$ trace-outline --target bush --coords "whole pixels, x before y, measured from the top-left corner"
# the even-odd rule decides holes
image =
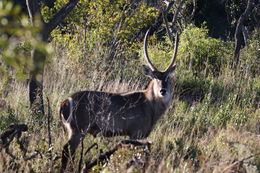
[[[206,93],[208,93],[210,86],[210,80],[205,78],[206,77],[197,77],[192,74],[193,73],[187,72],[181,72],[184,74],[180,75],[179,73],[176,75],[178,79],[178,89],[180,94],[179,95],[179,99],[187,102],[191,104],[194,102],[203,100],[204,97]]]
[[[0,125],[0,129],[1,131],[8,126],[13,123],[14,123],[14,124],[19,122],[19,120],[12,109],[10,108],[9,108],[5,111],[0,110],[0,120],[1,118]]]
[[[244,75],[248,77],[251,76],[255,77],[260,75],[259,65],[260,57],[260,33],[260,29],[256,29],[252,34],[251,40],[248,40],[248,44],[241,50],[241,55],[240,70],[242,71],[242,75]]]
[[[208,29],[204,27],[200,28],[194,27],[190,24],[183,32],[180,39],[179,54],[181,63],[183,67],[191,70],[196,73],[203,73],[206,75],[218,75],[221,71],[221,67],[227,63],[226,55],[224,56],[227,51],[227,47],[225,47],[223,42],[219,39],[212,38],[208,36]]]
[[[37,35],[40,29],[39,27],[32,27],[29,21],[27,14],[23,13],[20,6],[16,5],[16,6],[10,1],[1,1],[0,4],[0,53],[0,75],[9,77],[13,75],[20,79],[25,79],[29,73],[29,71],[33,69],[35,65],[41,65],[42,62],[38,62],[33,64],[32,60],[30,56],[30,51],[33,47],[47,56],[50,52],[50,47],[46,44],[40,41],[37,37]],[[8,68],[9,74],[5,73]],[[0,82],[3,80],[0,77]]]
[[[72,56],[78,64],[84,63],[98,59],[113,59],[117,57],[128,59],[136,58],[135,54],[131,53],[137,49],[136,39],[141,29],[149,23],[157,16],[156,9],[147,7],[144,3],[134,5],[129,1],[120,0],[112,1],[107,0],[89,1],[80,1],[70,14],[66,18],[66,22],[60,25],[60,27],[52,32],[52,36],[56,42],[66,46],[69,50],[70,56]],[[48,9],[46,6],[43,11],[43,15],[46,21],[51,17],[53,9]],[[59,0],[55,2],[55,9],[59,9],[67,2],[64,0]]]

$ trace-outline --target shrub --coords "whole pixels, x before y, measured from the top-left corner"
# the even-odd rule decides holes
[[[14,123],[14,124],[19,122],[19,120],[12,109],[10,108],[9,107],[6,111],[0,110],[0,120],[1,118],[0,125],[0,130],[2,130],[11,124]]]
[[[6,75],[9,77],[13,75],[20,79],[25,79],[28,74],[30,70],[32,70],[34,65],[39,66],[37,65],[42,65],[42,62],[38,62],[33,65],[30,55],[30,50],[32,49],[32,45],[39,51],[47,55],[50,53],[50,47],[42,42],[36,37],[38,33],[40,28],[38,27],[32,27],[28,19],[27,15],[22,12],[21,7],[17,5],[15,6],[12,2],[8,1],[1,1],[0,4],[0,53],[0,75],[2,76]],[[5,73],[8,68],[9,74]],[[2,80],[0,77],[0,81]]]
[[[52,36],[56,42],[66,46],[69,50],[70,55],[74,58],[76,62],[80,64],[99,59],[113,59],[116,57],[132,58],[137,58],[132,52],[138,47],[135,39],[141,29],[149,23],[157,16],[155,8],[149,8],[143,2],[134,6],[130,1],[119,0],[113,1],[106,0],[90,1],[84,1],[80,1],[70,14],[66,17],[66,21],[57,29],[53,31]],[[42,12],[45,20],[48,20],[52,14],[51,11],[54,9],[48,9],[46,6]],[[59,0],[55,2],[55,10],[60,8],[67,2],[64,0]]]
[[[252,33],[251,40],[248,40],[248,44],[241,50],[241,55],[240,70],[242,71],[242,75],[244,75],[248,77],[251,76],[255,77],[260,75],[259,65],[260,57],[260,33],[260,29],[257,29]]]
[[[192,74],[192,73],[182,71],[183,74],[179,74],[179,73],[176,75],[178,79],[178,89],[180,94],[179,95],[179,99],[187,102],[190,103],[198,101],[201,101],[204,97],[206,93],[208,93],[210,85],[210,80],[205,78],[206,77],[199,76],[197,77]]]
[[[219,39],[212,38],[208,36],[208,29],[204,27],[200,28],[194,27],[190,24],[183,32],[180,39],[179,53],[180,59],[182,66],[191,70],[197,73],[203,73],[206,75],[218,75],[221,71],[221,66],[227,64],[227,60],[224,55],[227,51],[227,47],[225,47],[223,42]]]

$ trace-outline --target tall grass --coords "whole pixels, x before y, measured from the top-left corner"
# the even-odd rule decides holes
[[[177,62],[179,65],[173,81],[174,98],[173,103],[165,115],[156,125],[147,140],[153,141],[152,147],[149,153],[142,147],[123,147],[116,152],[107,163],[102,163],[93,168],[93,172],[186,172],[236,172],[245,170],[249,172],[260,172],[260,123],[259,100],[260,92],[259,77],[252,74],[256,69],[251,72],[249,68],[241,68],[241,73],[233,75],[229,66],[225,65],[218,75],[196,74],[179,61],[185,55],[180,55]],[[28,147],[28,155],[33,154],[36,150],[41,153],[37,158],[26,161],[22,158],[17,142],[13,142],[10,147],[12,151],[19,159],[14,160],[2,150],[0,154],[0,172],[57,172],[60,166],[60,159],[62,148],[67,139],[66,133],[63,133],[58,113],[59,104],[71,94],[80,90],[95,90],[111,92],[121,92],[144,89],[149,80],[142,73],[140,60],[125,61],[117,59],[111,62],[101,58],[90,59],[97,56],[97,54],[86,54],[83,58],[85,63],[79,62],[69,55],[69,50],[53,43],[54,50],[53,56],[46,66],[44,76],[44,84],[45,106],[47,110],[48,105],[46,100],[47,96],[50,101],[52,119],[51,123],[52,147],[48,147],[47,124],[47,118],[37,119],[33,113],[29,111],[26,81],[11,80],[8,84],[8,95],[0,99],[6,102],[5,106],[0,108],[0,129],[2,130],[13,122],[29,124],[30,130],[23,134],[22,138]],[[98,156],[101,151],[107,151],[118,141],[128,137],[105,138],[99,135],[96,139],[88,134],[84,141],[85,150],[94,143],[98,143],[99,149],[93,149],[84,156],[84,160],[92,160]],[[73,172],[76,172],[80,148],[78,150]],[[156,48],[151,50],[156,56],[158,50]],[[245,51],[241,53],[244,57],[248,56]],[[52,160],[48,157],[52,151]]]

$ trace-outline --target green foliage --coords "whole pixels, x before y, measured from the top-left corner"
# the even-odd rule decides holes
[[[27,16],[21,12],[21,8],[19,6],[15,6],[9,1],[1,1],[0,4],[0,48],[1,53],[0,58],[0,73],[4,75],[8,75],[4,71],[5,69],[10,67],[15,68],[16,76],[20,79],[24,79],[29,72],[33,66],[32,61],[30,57],[30,51],[32,48],[32,44],[37,49],[45,54],[48,54],[50,49],[37,38],[37,34],[40,28],[38,27],[32,27],[29,21]]]
[[[246,46],[241,50],[241,56],[240,54],[241,59],[240,64],[240,70],[242,73],[242,75],[250,76],[254,76],[255,77],[260,75],[259,65],[260,57],[260,28],[258,28],[252,33],[251,38],[248,42]]]
[[[13,123],[18,123],[19,121],[19,120],[12,109],[10,108],[9,108],[5,111],[4,111],[0,109],[0,120],[1,118],[0,125],[0,129],[1,131],[8,126]]]
[[[231,126],[240,127],[250,120],[250,116],[256,118],[255,115],[257,110],[259,97],[259,79],[249,80],[246,77],[242,76],[235,80],[226,76],[213,77],[193,76],[191,72],[184,71],[176,73],[177,81],[177,89],[179,102],[177,102],[175,119],[175,123],[185,123],[187,128],[191,126],[195,128],[194,131],[198,135],[205,132],[208,127],[224,127]],[[186,130],[190,133],[190,127]]]
[[[11,2],[5,2],[1,1],[0,4],[0,41],[1,53],[0,57],[2,73],[4,77],[4,72],[2,71],[8,67],[4,67],[3,61],[4,62],[16,68],[18,73],[18,76],[22,76],[24,72],[25,67],[28,67],[31,63],[29,58],[24,55],[23,43],[22,45],[20,41],[19,42],[17,37],[28,38],[26,34],[24,34],[28,28],[27,29],[23,28],[22,27],[22,26],[26,27],[28,26],[26,20],[25,21],[23,17],[20,23],[19,23],[13,19],[20,15],[20,8],[17,6],[13,6]],[[11,38],[10,39],[11,35],[15,36]]]
[[[235,1],[230,1],[229,8],[227,9],[229,13],[230,17],[229,19],[231,20],[230,23],[233,27],[235,26],[240,16],[244,11],[245,10],[247,5],[247,1],[243,0],[233,0]]]
[[[157,15],[154,8],[149,8],[143,3],[133,5],[130,0],[102,1],[104,0],[93,1],[85,0],[79,2],[75,9],[66,17],[66,21],[56,30],[52,32],[53,39],[61,44],[65,44],[69,51],[71,57],[76,58],[75,63],[81,63],[86,61],[86,57],[90,61],[97,59],[112,59],[119,56],[125,58],[129,56],[135,58],[137,57],[132,53],[138,46],[135,38],[138,34],[141,28],[142,28],[152,21]],[[43,15],[46,21],[52,16],[51,9],[45,7],[43,11]],[[58,10],[68,1],[61,0],[55,1],[55,9]]]
[[[187,94],[190,96],[198,96],[198,98],[202,98],[206,92],[207,93],[209,91],[210,83],[210,79],[204,78],[206,77],[198,76],[194,76],[192,73],[188,72],[187,72],[183,75],[186,77],[180,76],[179,83],[179,87],[180,87],[182,91],[182,95]]]
[[[228,61],[226,58],[225,53],[228,52],[228,47],[223,45],[225,44],[219,39],[212,38],[208,36],[208,29],[204,27],[200,28],[194,27],[190,24],[183,32],[180,39],[179,54],[181,63],[183,68],[188,68],[194,72],[199,73],[203,73],[206,75],[218,75],[221,71],[221,67],[226,66]]]
[[[28,161],[16,160],[15,164],[19,165],[11,171],[22,172],[57,172],[60,167],[60,156],[67,134],[63,133],[58,113],[58,108],[62,101],[75,91],[84,90],[97,90],[115,92],[129,91],[143,89],[149,80],[141,73],[141,44],[135,38],[141,28],[147,25],[156,15],[154,8],[148,8],[143,4],[130,8],[130,1],[117,0],[113,1],[101,1],[81,0],[74,10],[58,28],[52,32],[53,40],[49,45],[55,48],[55,52],[46,65],[44,77],[44,95],[50,99],[51,113],[51,124],[52,146],[48,147],[47,117],[28,110],[27,91],[26,84],[10,78],[6,73],[12,73],[13,66],[26,70],[20,70],[25,73],[33,66],[28,53],[36,44],[39,49],[45,50],[49,48],[37,41],[37,33],[40,28],[32,28],[28,22],[28,18],[22,16],[19,21],[13,20],[6,21],[8,14],[18,14],[10,12],[16,8],[8,5],[1,6],[0,14],[1,52],[1,66],[2,72],[5,76],[1,78],[0,90],[5,92],[0,95],[0,126],[1,130],[13,122],[17,123],[26,122],[29,126],[29,132],[23,134],[26,138],[25,143],[28,148],[28,156],[37,149],[42,155]],[[207,170],[211,172],[220,172],[233,163],[234,158],[239,160],[259,152],[259,106],[260,90],[258,60],[259,62],[259,31],[254,34],[246,47],[241,50],[241,56],[240,73],[233,75],[229,66],[230,56],[230,45],[220,40],[208,37],[208,31],[205,27],[199,28],[188,26],[181,35],[177,60],[177,67],[173,88],[174,94],[173,105],[160,121],[156,125],[148,139],[152,141],[151,152],[138,147],[124,147],[120,149],[105,163],[100,163],[91,170],[101,172],[200,172]],[[155,65],[160,69],[164,69],[168,64],[173,52],[169,38],[159,39],[152,35],[149,39],[148,51]],[[87,135],[84,141],[85,150],[94,143],[98,143],[98,149],[93,149],[84,156],[84,161],[90,161],[97,157],[101,152],[105,152],[121,139],[126,137],[105,138],[99,135],[95,138]],[[69,0],[56,0],[54,10],[44,7],[42,11],[45,21],[49,20],[53,15],[55,10],[59,10]],[[10,156],[3,151],[0,156],[0,172],[10,172],[9,166],[15,163],[10,161]],[[259,161],[259,157],[253,157],[247,163],[243,163],[247,170],[255,170],[259,172],[255,166]],[[21,156],[21,152],[17,147],[12,145],[10,149]],[[76,156],[75,168],[78,166],[79,149]],[[230,163],[222,168],[223,160]],[[127,166],[129,163],[133,164],[128,170]]]
[[[151,59],[153,63],[158,69],[159,70],[163,71],[164,70],[167,68],[173,55],[173,51],[172,44],[167,35],[162,38],[164,39],[163,41],[156,37],[156,35],[155,35],[148,37],[148,52]],[[141,49],[140,48],[139,53],[140,55],[144,53],[143,51],[145,50]],[[147,63],[143,60],[145,59],[142,59],[144,64]],[[179,58],[177,54],[177,62]]]

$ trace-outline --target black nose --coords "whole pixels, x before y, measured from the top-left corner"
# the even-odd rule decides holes
[[[166,94],[166,89],[161,89],[160,92],[162,96],[165,96]]]

